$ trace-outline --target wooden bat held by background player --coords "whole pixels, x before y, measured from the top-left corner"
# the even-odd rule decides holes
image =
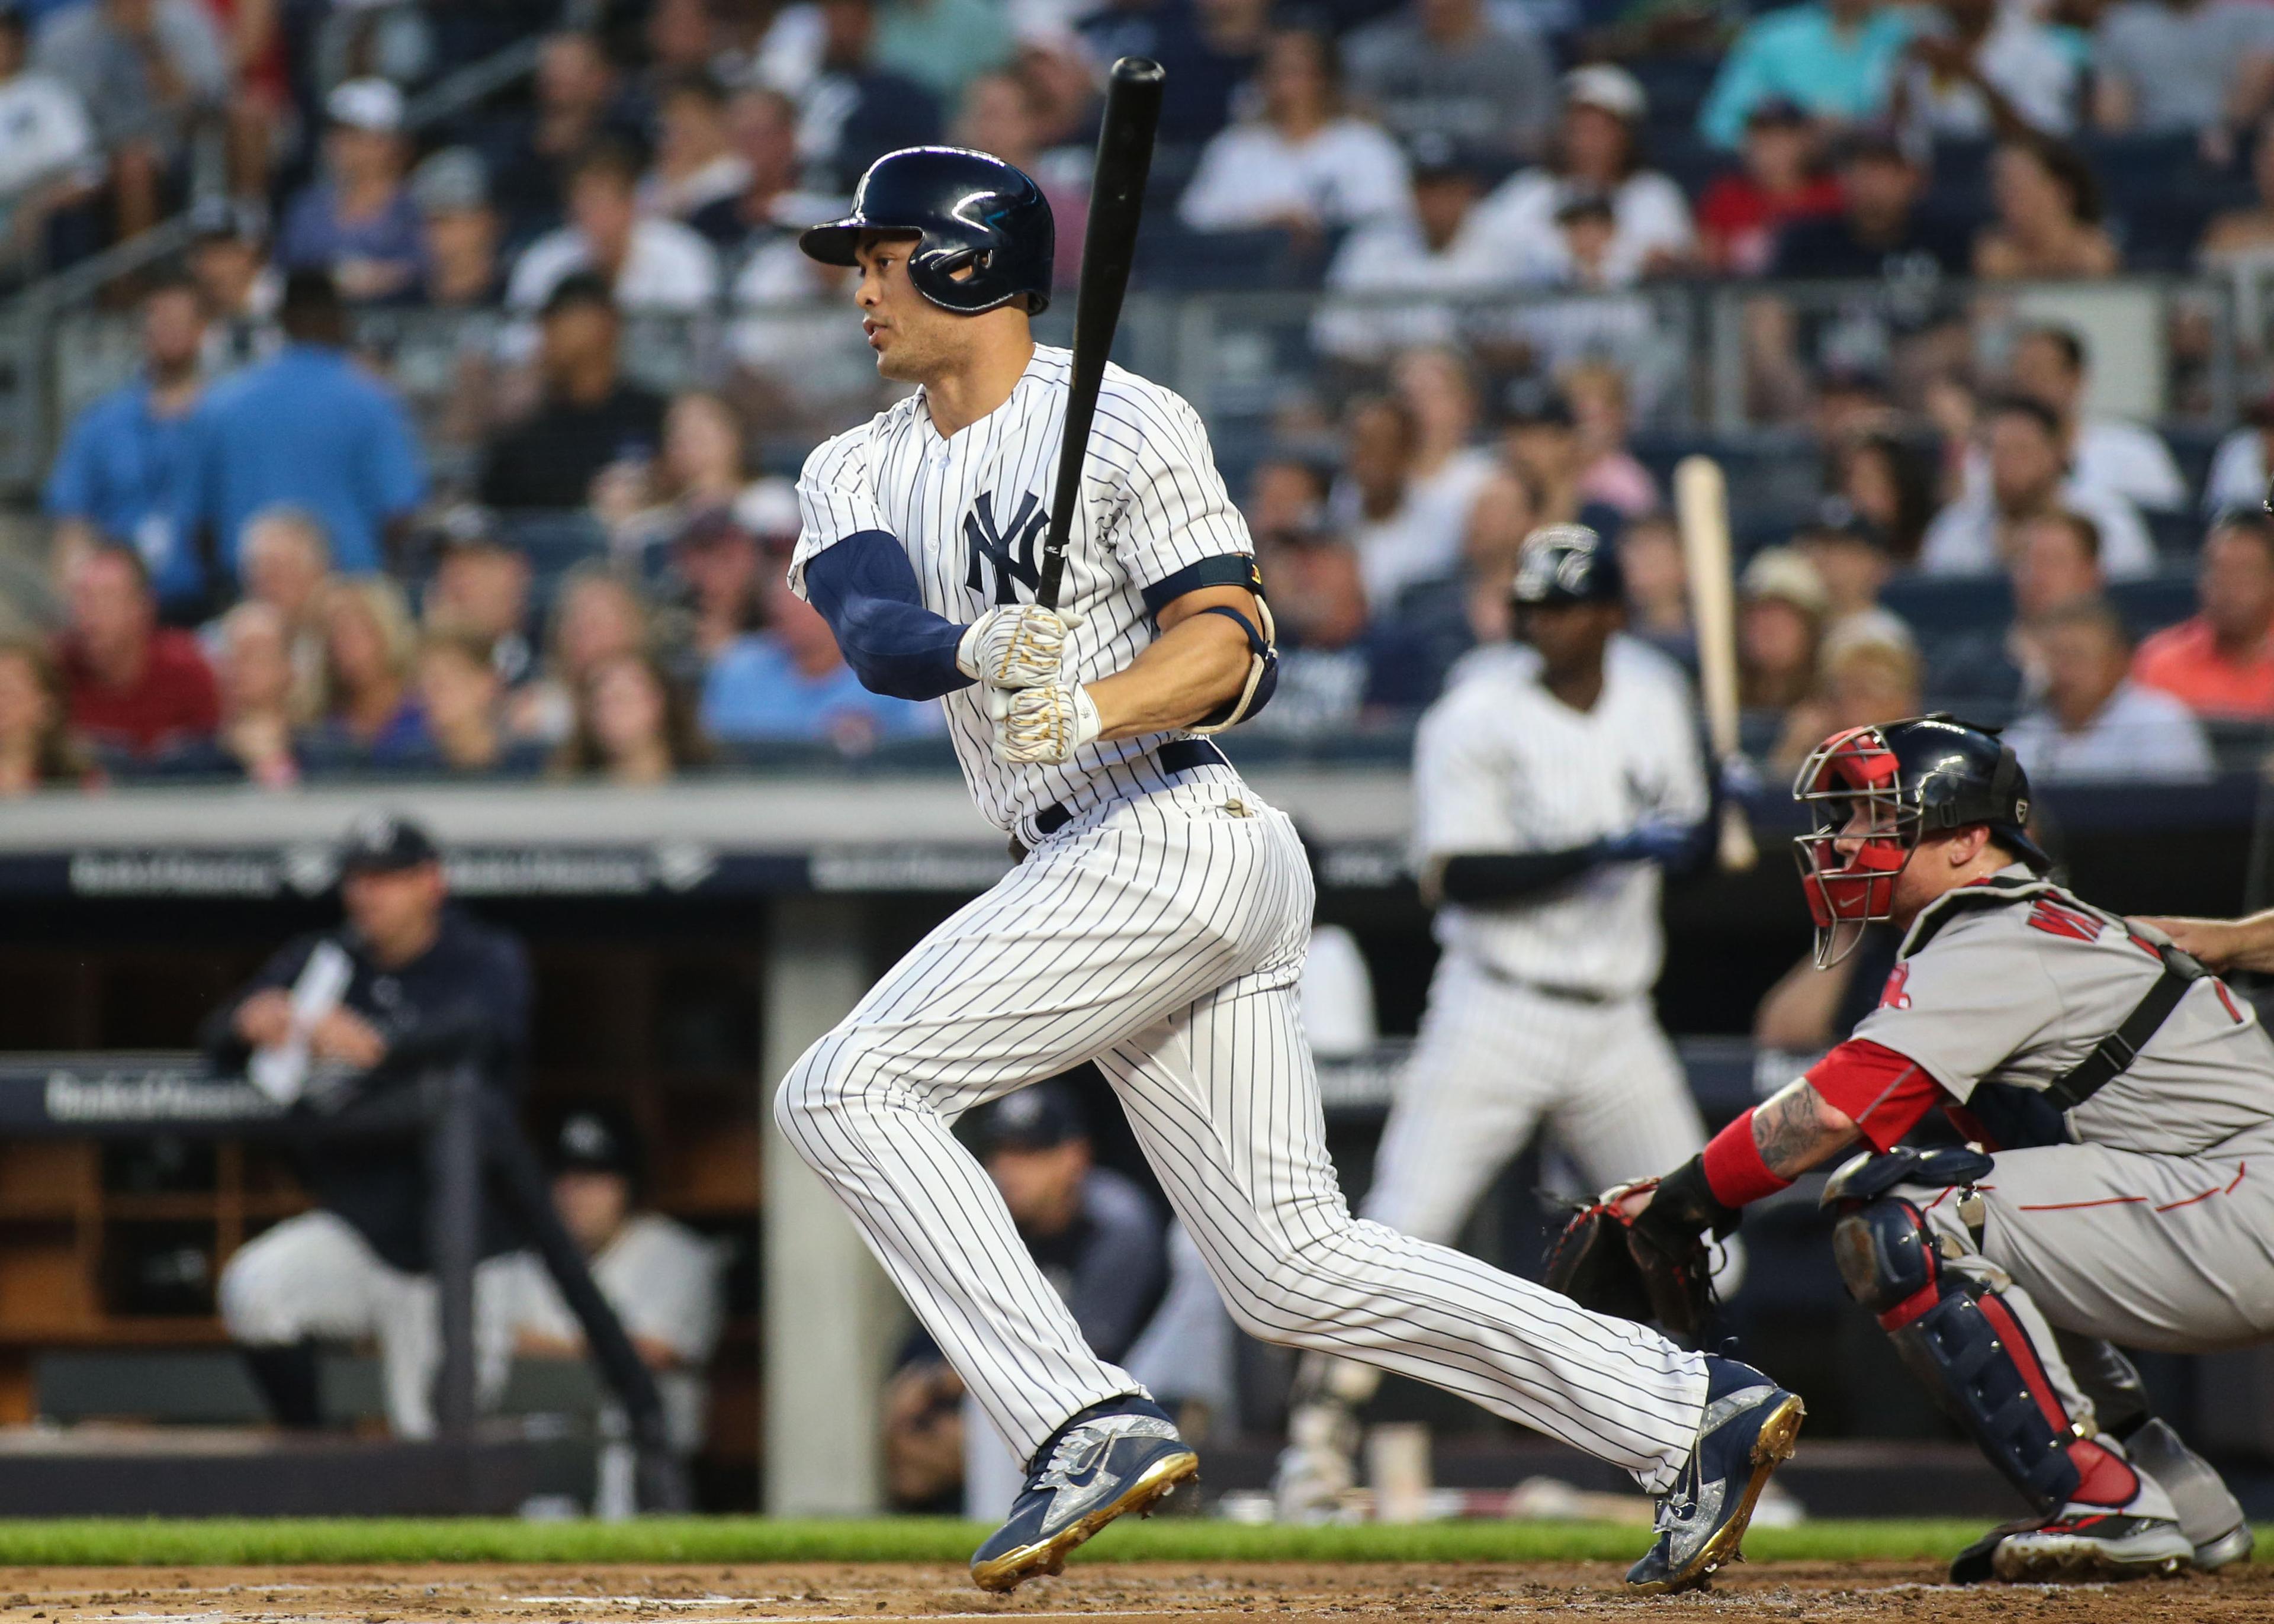
[[[1675,468],[1675,505],[1687,572],[1708,738],[1721,786],[1716,860],[1723,871],[1743,871],[1755,866],[1758,853],[1743,807],[1727,793],[1733,772],[1744,771],[1739,741],[1739,696],[1735,616],[1735,590],[1726,481],[1721,466],[1708,457],[1691,455]]]

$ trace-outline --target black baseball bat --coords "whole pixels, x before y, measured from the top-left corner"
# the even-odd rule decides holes
[[[1117,60],[1110,75],[1080,269],[1069,391],[1059,459],[1035,601],[1047,609],[1058,606],[1068,539],[1096,402],[1128,282],[1162,101],[1164,72],[1158,64],[1135,56]]]

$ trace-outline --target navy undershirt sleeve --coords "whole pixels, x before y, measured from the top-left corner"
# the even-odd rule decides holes
[[[913,567],[897,538],[880,530],[851,534],[812,557],[804,568],[807,598],[829,623],[847,664],[870,691],[909,700],[929,700],[968,686],[973,680],[956,665],[956,650],[965,628],[924,607]]]

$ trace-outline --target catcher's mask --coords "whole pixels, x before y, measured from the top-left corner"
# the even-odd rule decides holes
[[[1896,885],[1924,834],[1985,823],[2001,845],[2041,874],[2051,862],[2024,831],[2029,806],[2028,779],[2011,749],[1988,731],[1938,714],[1887,724],[1847,729],[1827,739],[1801,764],[1792,793],[1811,813],[1811,831],[1795,838],[1796,856],[1815,929],[1815,964],[1826,968],[1852,953],[1867,924],[1894,920]]]

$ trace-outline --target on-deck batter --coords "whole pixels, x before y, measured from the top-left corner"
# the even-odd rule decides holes
[[[1653,1590],[1691,1586],[1731,1556],[1770,1469],[1791,1452],[1800,1402],[1741,1364],[1695,1354],[1449,1251],[1350,1217],[1329,1162],[1297,990],[1313,900],[1306,860],[1286,817],[1260,801],[1198,728],[1226,726],[1268,698],[1274,659],[1250,545],[1192,408],[1164,388],[1109,368],[1072,530],[1062,615],[1029,603],[1067,394],[1068,354],[1033,344],[1027,318],[1047,299],[1052,238],[1048,207],[1028,177],[983,154],[924,147],[886,155],[863,177],[851,217],[806,233],[806,252],[861,270],[855,297],[884,373],[922,385],[915,395],[815,451],[800,482],[803,526],[791,581],[830,620],[854,670],[878,691],[943,701],[974,797],[1023,854],[1008,877],[932,931],[790,1070],[775,1105],[780,1129],[845,1201],[875,1252],[1028,1471],[1006,1523],[973,1558],[977,1583],[1005,1590],[1197,1471],[1195,1455],[1127,1372],[1097,1360],[1020,1243],[998,1191],[948,1129],[960,1111],[1088,1060],[1100,1065],[1236,1319],[1254,1335],[1346,1354],[1443,1387],[1623,1467],[1661,1499],[1659,1536],[1630,1579]]]
[[[1425,714],[1415,741],[1413,858],[1425,896],[1442,902],[1434,929],[1442,946],[1416,1049],[1402,1072],[1363,1215],[1420,1239],[1450,1244],[1485,1188],[1545,1119],[1594,1191],[1675,1163],[1704,1145],[1703,1123],[1648,996],[1663,959],[1660,865],[1701,858],[1710,801],[1686,678],[1669,658],[1623,634],[1624,590],[1615,555],[1591,529],[1555,524],[1525,539],[1511,588],[1516,620],[1528,648],[1486,656]],[[1304,1360],[1276,1488],[1282,1519],[1309,1522],[1335,1515],[1356,1476],[1357,1409],[1374,1394],[1379,1372],[1350,1361],[1315,1355]]]

